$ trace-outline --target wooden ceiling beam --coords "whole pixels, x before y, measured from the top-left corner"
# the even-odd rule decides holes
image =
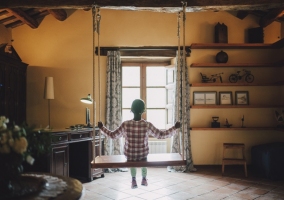
[[[6,9],[7,11],[17,17],[17,19],[18,19],[23,22],[23,23],[28,25],[32,28],[37,28],[39,25],[39,23],[34,19],[28,15],[22,10],[18,8],[12,8],[10,9]]]
[[[274,9],[268,12],[264,17],[260,18],[259,24],[261,27],[265,27],[267,26],[279,18],[282,18],[280,17],[284,16],[284,9],[283,7],[281,8]]]
[[[124,9],[133,10],[139,10],[138,8],[142,9],[151,10],[150,8],[156,9],[161,12],[165,12],[168,10],[160,8],[169,8],[171,7],[181,9],[181,2],[176,0],[118,0],[120,1],[114,0],[79,0],[35,0],[0,0],[0,8],[40,8],[59,9],[57,8],[82,9],[91,8],[94,3],[102,8],[110,8],[124,10]],[[228,10],[258,10],[272,8],[276,8],[284,5],[283,0],[257,0],[259,1],[251,0],[226,0],[228,1],[220,0],[191,0],[187,2],[187,12],[193,11],[208,10],[221,10],[219,9]]]
[[[67,17],[67,14],[65,10],[63,9],[48,9],[48,12],[52,15],[58,20],[60,21],[64,21]]]

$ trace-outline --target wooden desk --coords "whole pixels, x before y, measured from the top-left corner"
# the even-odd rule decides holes
[[[83,182],[92,181],[94,177],[99,176],[104,176],[103,169],[97,168],[91,168],[91,162],[94,158],[93,153],[93,128],[84,128],[82,129],[77,129],[73,130],[67,129],[60,129],[52,130],[53,137],[52,138],[51,151],[50,155],[42,156],[35,158],[35,162],[33,166],[28,165],[24,165],[25,171],[23,172],[30,172],[49,173],[62,176],[71,177],[78,179]],[[96,131],[95,144],[96,152],[99,152],[99,143],[98,128]],[[102,156],[103,154],[104,145],[103,147],[104,139],[102,135],[101,143],[102,151]]]
[[[68,176],[78,179],[82,181],[92,181],[95,176],[103,176],[103,169],[91,168],[91,164],[90,164],[93,159],[93,128],[84,128],[82,129],[69,130],[61,131],[63,130],[58,131],[54,130],[53,133],[55,138],[52,145],[52,151],[50,167],[50,172],[57,175]],[[95,142],[96,152],[99,152],[99,138],[98,133],[99,129],[97,129],[96,132]],[[101,141],[102,153],[103,155],[103,137]]]

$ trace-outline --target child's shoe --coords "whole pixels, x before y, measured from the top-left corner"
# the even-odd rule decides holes
[[[133,189],[137,188],[137,184],[136,180],[133,179],[132,182],[131,188]]]
[[[142,178],[142,180],[141,185],[146,186],[148,185],[147,180],[146,178]]]

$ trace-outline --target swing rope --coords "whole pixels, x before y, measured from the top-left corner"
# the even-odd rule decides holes
[[[186,13],[185,14],[186,10],[187,2],[182,2],[183,8],[183,68],[184,72],[182,74],[183,78],[182,79],[182,113],[182,141],[182,157],[184,160],[184,146],[185,138],[184,140],[185,132],[185,119],[184,114],[186,110],[185,109],[185,96],[186,88],[185,72],[186,74],[185,67],[185,29]]]
[[[123,155],[117,155],[101,156],[101,131],[99,131],[99,156],[96,157],[95,142],[95,134],[96,112],[96,106],[94,100],[93,109],[94,114],[93,137],[93,151],[94,159],[91,163],[91,166],[95,168],[109,168],[130,167],[139,166],[141,167],[154,166],[185,165],[184,156],[184,140],[183,138],[182,151],[182,155],[180,152],[180,131],[178,131],[179,141],[179,154],[172,153],[168,154],[149,154],[146,161],[127,161]],[[93,28],[94,26],[93,35],[93,93],[95,96],[95,82],[96,60],[95,56],[96,40],[96,32],[98,39],[98,69],[99,103],[99,121],[101,117],[101,98],[100,61],[100,23],[101,17],[99,7],[98,9],[96,5],[92,7],[93,17]],[[185,11],[186,3],[182,2],[183,8],[183,66],[185,66]],[[180,63],[180,24],[181,14],[179,11],[178,16],[178,68],[181,68]],[[182,94],[184,94],[185,76],[183,72],[182,77],[182,81],[181,92],[178,86],[177,90],[181,93],[182,102],[181,105],[182,112],[181,111],[182,118],[184,114],[184,110],[182,106],[184,106],[184,98],[182,98]],[[182,134],[184,139],[184,118],[182,120]],[[179,118],[179,101],[178,103],[178,120]]]
[[[101,77],[100,66],[100,21],[101,19],[100,10],[98,7],[98,12],[96,13],[98,13],[96,18],[97,22],[97,27],[98,43],[98,77],[99,95],[99,121],[101,121],[101,80],[100,75]],[[102,152],[101,145],[101,131],[99,131],[99,156],[101,156],[101,150]]]
[[[95,89],[95,66],[96,60],[95,55],[96,39],[95,34],[97,30],[96,15],[97,8],[96,5],[94,5],[92,6],[93,24],[93,156],[95,160],[96,154],[96,150],[95,145],[96,137],[95,139],[96,134],[95,130],[96,116],[96,111],[95,94],[96,90]]]
[[[95,4],[92,8],[93,22],[93,116],[94,114],[93,123],[93,156],[95,160],[96,154],[96,150],[95,146],[96,146],[95,142],[96,130],[96,103],[95,99],[96,89],[95,90],[96,85],[95,81],[96,75],[96,55],[95,51],[96,45],[96,34],[97,32],[98,42],[98,77],[99,97],[99,104],[98,102],[99,110],[99,122],[101,119],[101,86],[100,73],[101,75],[100,68],[100,37],[99,39],[100,33],[100,21],[101,19],[100,10]],[[101,145],[100,147],[101,141],[101,133],[99,130],[99,156],[101,156]]]
[[[178,45],[178,51],[177,66],[177,72],[180,72],[180,21],[181,15],[180,17],[180,12],[178,12],[177,23],[177,29]],[[177,105],[177,119],[180,120],[179,106],[180,102],[178,100]],[[180,137],[180,132],[178,129],[178,136],[179,140],[178,147],[179,153],[181,152],[180,145],[181,140],[180,139],[181,135]],[[179,87],[176,87],[176,93],[178,93],[179,95],[180,90],[179,92]]]

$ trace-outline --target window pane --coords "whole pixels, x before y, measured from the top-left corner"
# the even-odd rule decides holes
[[[166,89],[164,88],[147,88],[147,108],[165,108],[166,104]]]
[[[146,82],[146,86],[165,86],[166,82],[166,69],[163,67],[147,67],[146,70],[146,74],[147,78]]]
[[[167,109],[167,124],[172,124],[172,109]]]
[[[123,88],[122,91],[122,108],[130,108],[132,103],[135,99],[139,99],[140,97],[140,88]]]
[[[167,102],[168,100],[167,104],[173,103],[174,93],[174,91],[172,90],[167,90],[167,96],[168,94],[167,98]]]
[[[165,117],[166,113],[164,109],[153,109],[149,110],[148,108],[147,113],[147,121],[151,122],[153,125],[160,129],[165,129],[166,125],[166,121]]]
[[[122,67],[122,86],[140,86],[140,67]]]
[[[129,110],[131,109],[123,109],[122,112],[122,123],[124,121],[133,119],[133,113]]]

